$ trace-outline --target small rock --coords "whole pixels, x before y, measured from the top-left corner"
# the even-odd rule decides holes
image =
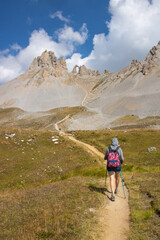
[[[14,133],[12,134],[5,134],[7,137],[12,138],[17,134]]]
[[[150,147],[149,149],[148,147],[148,152],[156,151],[157,150],[156,147]]]
[[[95,212],[95,209],[93,208],[89,208],[89,211],[93,213]]]
[[[52,139],[53,142],[55,142],[59,139]]]

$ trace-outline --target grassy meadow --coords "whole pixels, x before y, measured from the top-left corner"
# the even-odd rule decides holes
[[[27,240],[37,239],[70,240],[78,239],[85,240],[90,240],[99,239],[103,230],[98,221],[98,212],[106,200],[106,196],[100,191],[93,191],[94,187],[101,190],[105,172],[105,168],[99,165],[99,160],[104,161],[96,156],[91,155],[80,147],[66,138],[53,131],[47,130],[33,130],[27,122],[20,120],[24,129],[18,122],[18,128],[11,128],[10,124],[4,125],[0,128],[0,239]],[[160,131],[156,130],[145,130],[141,129],[133,130],[126,130],[71,131],[70,133],[80,140],[94,146],[100,151],[105,154],[106,148],[111,142],[113,137],[117,137],[124,153],[125,161],[123,165],[122,172],[125,184],[129,190],[130,196],[129,200],[131,216],[129,240],[142,240],[151,239],[155,240],[160,238],[160,135]],[[83,109],[61,109],[58,116],[56,112],[53,123],[59,120],[68,114],[72,114],[75,111],[83,111]],[[151,147],[156,147],[156,151],[147,151]]]
[[[37,113],[29,112],[24,111],[19,108],[0,108],[0,127],[7,128],[11,127],[18,128],[28,129],[33,130],[31,129],[38,130],[55,130],[55,123],[63,119],[68,115],[71,117],[74,115],[78,113],[84,114],[86,110],[86,108],[81,106],[76,106],[78,107],[64,107],[60,108],[52,109],[48,111],[38,112]]]
[[[113,137],[117,137],[122,148],[124,153],[125,161],[123,165],[122,172],[123,177],[126,185],[129,190],[130,196],[129,202],[131,215],[130,232],[129,240],[144,240],[149,239],[156,240],[160,239],[160,131],[156,130],[147,130],[140,129],[136,130],[117,130],[85,131],[80,131],[72,132],[75,136],[78,139],[94,146],[102,152],[105,153],[106,147],[110,144]],[[147,148],[156,147],[156,151],[149,152]]]
[[[95,231],[98,225],[96,216],[100,207],[104,203],[105,196],[97,192],[91,190],[91,186],[98,185],[98,177],[104,174],[104,169],[98,165],[99,159],[91,155],[73,143],[61,136],[59,136],[57,132],[15,129],[7,128],[0,129],[0,239],[6,240],[11,239],[17,240],[47,239],[54,239],[58,240],[65,239],[82,239],[86,240],[99,238],[99,231]]]

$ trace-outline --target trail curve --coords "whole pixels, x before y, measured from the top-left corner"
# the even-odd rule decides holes
[[[128,239],[129,227],[130,216],[129,201],[129,194],[127,189],[125,186],[126,199],[124,199],[122,184],[120,182],[119,187],[119,192],[116,196],[116,198],[115,202],[111,202],[110,197],[111,194],[107,187],[106,198],[106,200],[98,215],[98,219],[103,228],[103,232],[102,236],[103,237],[98,240],[126,240]],[[83,142],[68,134],[61,130],[59,130],[58,124],[61,123],[69,118],[69,115],[63,119],[55,124],[55,126],[56,130],[60,132],[60,134],[79,145],[80,146],[88,152],[93,155],[95,155],[95,154],[101,158],[104,158],[104,154],[99,151],[93,146],[89,144]],[[109,185],[109,176],[107,179],[107,185],[108,187]],[[99,164],[103,166],[102,161],[99,161]],[[102,184],[104,184],[103,181]]]

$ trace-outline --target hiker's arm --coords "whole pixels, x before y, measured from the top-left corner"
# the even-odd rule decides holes
[[[104,157],[104,160],[108,160],[109,151],[108,147],[107,149]]]
[[[121,163],[125,162],[124,161],[124,158],[122,149],[120,148],[119,150]]]

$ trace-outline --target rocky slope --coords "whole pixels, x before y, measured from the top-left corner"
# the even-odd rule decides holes
[[[0,107],[17,107],[27,111],[44,111],[55,108],[67,106],[80,106],[85,96],[87,91],[93,84],[96,79],[91,79],[86,78],[87,71],[92,72],[86,69],[85,68],[86,72],[76,74],[69,74],[64,56],[59,61],[53,52],[49,51],[44,51],[41,56],[34,59],[28,71],[15,79],[5,84],[0,87]]]
[[[17,78],[1,86],[0,87],[0,108],[11,107],[17,107],[27,111],[38,112],[61,107],[86,106],[90,112],[79,114],[68,120],[67,127],[70,129],[92,129],[105,128],[115,119],[128,115],[137,115],[142,118],[148,116],[160,116],[160,110],[159,102],[160,96],[160,41],[158,45],[152,48],[144,61],[140,62],[133,60],[131,65],[115,73],[111,73],[106,69],[104,74],[100,74],[100,71],[94,71],[83,66],[76,65],[71,73],[68,72],[65,59],[63,56],[59,61],[53,52],[49,51],[45,51],[42,55],[34,59],[28,71]]]
[[[158,45],[152,48],[143,62],[139,62],[136,60],[132,61],[131,65],[115,73],[110,73],[106,69],[105,73],[90,92],[87,97],[84,104],[86,107],[94,112],[91,116],[86,116],[85,121],[85,129],[102,128],[112,126],[111,122],[117,119],[126,115],[136,115],[142,118],[149,116],[160,116],[160,103],[159,105],[160,97],[160,41]],[[84,129],[84,118],[80,116],[76,116],[73,122],[68,123],[70,129]]]

